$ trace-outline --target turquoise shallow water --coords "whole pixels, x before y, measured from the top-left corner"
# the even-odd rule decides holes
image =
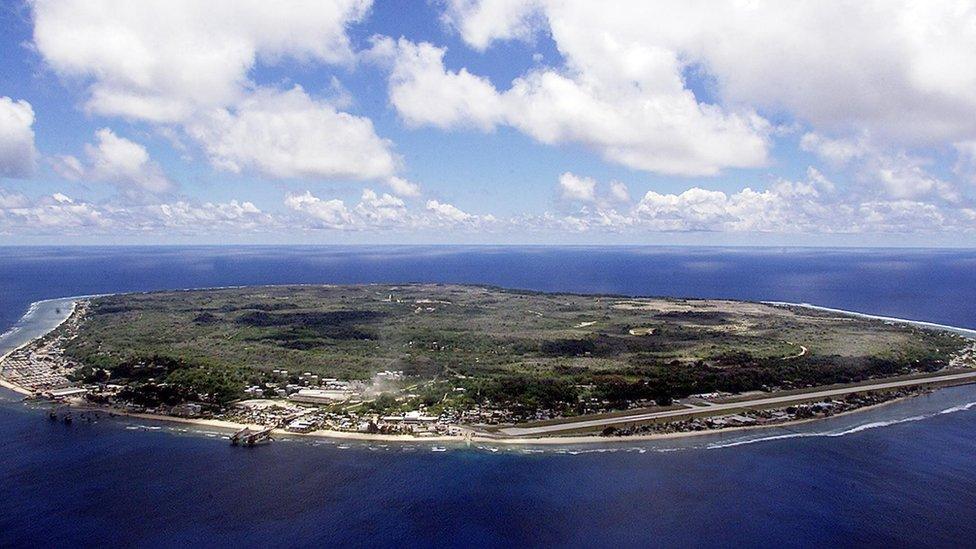
[[[66,425],[48,422],[42,410],[22,403],[9,391],[0,394],[0,546],[118,545],[123,546],[256,546],[260,545],[483,546],[812,546],[830,544],[869,546],[965,546],[976,538],[976,385],[949,389],[862,413],[797,426],[672,440],[557,447],[452,446],[438,453],[428,444],[405,445],[290,439],[254,449],[230,448],[221,432],[105,418]],[[537,289],[735,297],[802,302],[976,328],[974,252],[624,249],[316,249],[0,249],[0,331],[12,327],[34,300],[54,297],[116,291],[258,283],[438,280],[487,283]]]
[[[39,301],[32,304],[20,319],[11,326],[7,327],[4,332],[0,333],[0,356],[3,356],[34,339],[48,332],[57,326],[71,314],[74,299],[69,297]]]

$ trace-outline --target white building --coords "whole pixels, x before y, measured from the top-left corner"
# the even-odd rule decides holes
[[[351,391],[335,390],[311,389],[302,389],[295,393],[289,396],[289,399],[298,402],[304,402],[316,404],[328,404],[336,402],[340,402],[348,400],[352,395]]]

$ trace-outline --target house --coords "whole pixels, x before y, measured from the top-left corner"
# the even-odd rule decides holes
[[[199,417],[202,412],[202,407],[200,404],[192,403],[183,403],[173,407],[171,411],[172,415],[189,418],[194,417]]]
[[[286,428],[288,431],[304,433],[314,430],[316,423],[312,418],[305,416],[293,420],[287,424]]]

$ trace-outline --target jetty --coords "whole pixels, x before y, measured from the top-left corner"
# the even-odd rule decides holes
[[[266,442],[271,442],[273,439],[271,435],[273,431],[273,427],[267,427],[260,429],[252,429],[248,427],[243,428],[230,437],[231,445],[250,446]]]

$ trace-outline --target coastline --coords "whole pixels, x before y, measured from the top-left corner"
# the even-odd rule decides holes
[[[976,339],[976,329],[965,328],[924,321],[885,316],[827,307],[806,303],[798,303],[774,301],[760,301],[759,303],[775,306],[789,306],[809,309],[819,311],[835,313],[858,318],[868,319],[909,325],[932,330],[945,331],[971,339]]]
[[[567,445],[666,440],[799,425],[854,414],[912,398],[918,395],[908,395],[827,416],[761,425],[752,425],[670,433],[661,433],[606,437],[599,435],[552,436],[546,437],[497,437],[479,435],[418,437],[409,435],[375,434],[346,431],[318,430],[306,433],[293,432],[278,428],[271,430],[274,436],[405,443],[482,443],[515,446],[548,445]],[[222,420],[197,418],[186,418],[157,414],[130,412],[71,400],[70,405],[75,410],[103,413],[116,417],[123,417],[238,431],[245,428],[264,429],[263,425],[252,425]],[[894,318],[818,306],[805,303],[795,303],[772,301],[759,301],[770,306],[795,306],[858,317],[899,323],[946,331],[976,340],[976,330],[907,319]],[[0,363],[13,353],[33,343],[58,328],[74,314],[78,300],[117,294],[107,293],[55,298],[33,302],[21,319],[28,316],[41,304],[56,301],[71,301],[71,311],[53,327],[0,356]],[[25,396],[33,396],[32,392],[0,376],[0,386]],[[189,291],[205,289],[237,288],[242,286],[225,286],[223,287],[186,289],[176,291]],[[952,384],[931,388],[937,390]],[[974,383],[971,381],[954,385]]]
[[[11,383],[0,377],[0,386],[7,389],[22,395],[26,397],[32,396],[32,393],[24,388],[18,385]]]
[[[32,344],[38,340],[52,332],[65,323],[76,311],[78,301],[89,298],[98,297],[105,294],[91,294],[93,295],[72,296],[61,298],[56,298],[41,300],[31,303],[26,313],[22,315],[21,320],[32,314],[37,308],[41,304],[59,301],[71,301],[71,307],[69,313],[55,325],[45,332],[31,338],[27,341],[9,350],[0,357],[0,386],[26,396],[33,396],[33,392],[21,386],[6,380],[2,375],[2,363],[12,354]],[[0,335],[0,337],[6,336],[14,331],[14,327]]]
[[[390,435],[328,430],[319,430],[306,433],[293,432],[278,428],[271,430],[273,436],[317,439],[406,443],[410,444],[425,443],[463,444],[475,443],[511,446],[551,446],[588,445],[600,443],[613,444],[681,439],[750,431],[757,431],[781,427],[790,427],[842,417],[877,409],[913,398],[919,395],[908,395],[827,416],[770,424],[741,426],[707,430],[606,437],[598,435],[586,435],[523,438],[515,437],[497,438],[481,436],[462,437],[450,436],[417,437],[409,435]],[[261,429],[265,426],[210,419],[186,418],[154,414],[128,412],[84,404],[74,406],[75,410],[105,413],[113,416],[220,429],[232,432],[246,428]]]

